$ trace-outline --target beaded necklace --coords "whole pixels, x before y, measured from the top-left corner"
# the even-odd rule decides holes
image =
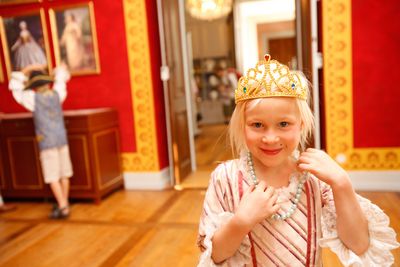
[[[304,185],[305,182],[308,174],[309,173],[305,172],[298,184],[297,187],[295,197],[291,206],[288,211],[282,214],[283,215],[277,214],[278,213],[272,215],[271,218],[275,220],[284,220],[291,217],[294,212],[297,208],[298,203],[299,203]],[[258,180],[255,173],[253,159],[252,161],[252,156],[250,152],[247,152],[247,161],[249,169],[249,172],[251,176],[254,185],[258,185]]]

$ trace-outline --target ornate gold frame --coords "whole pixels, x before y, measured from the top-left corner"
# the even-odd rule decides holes
[[[54,8],[50,8],[49,11],[50,23],[53,43],[54,53],[56,65],[57,67],[60,63],[61,59],[60,54],[58,33],[58,29],[56,19],[56,12],[64,11],[70,9],[87,7],[89,12],[91,32],[92,33],[93,49],[96,68],[92,70],[76,71],[71,71],[72,76],[84,75],[93,74],[99,74],[101,70],[100,69],[99,55],[98,48],[98,42],[96,28],[95,17],[94,13],[93,2],[88,2],[88,3],[72,5]]]
[[[136,149],[136,153],[122,153],[122,164],[124,172],[159,172],[159,160],[157,143],[155,113],[151,72],[150,47],[149,47],[146,9],[145,0],[124,0],[123,2],[126,31],[130,80],[130,86],[132,93],[132,99],[134,114]]]
[[[0,17],[0,33],[2,37],[2,43],[5,61],[6,68],[7,72],[7,75],[9,78],[12,71],[12,66],[10,54],[8,48],[8,42],[4,25],[4,18],[16,17],[33,15],[38,13],[40,17],[40,21],[41,23],[44,41],[45,48],[45,52],[48,64],[48,69],[51,74],[52,68],[52,60],[51,60],[49,44],[46,24],[45,17],[44,9],[42,8],[38,10],[40,11],[39,12],[35,11],[31,11],[27,13],[18,13],[10,15]]]
[[[326,120],[326,134],[327,152],[336,159],[348,170],[377,170],[400,169],[400,147],[380,148],[381,147],[370,148],[355,148],[353,140],[353,115],[352,82],[352,41],[351,0],[329,0],[322,4],[324,68],[324,85]]]
[[[43,1],[41,0],[0,0],[0,6],[7,5],[26,4],[24,3],[38,3]]]
[[[3,83],[4,81],[3,67],[1,61],[0,63],[0,83]]]

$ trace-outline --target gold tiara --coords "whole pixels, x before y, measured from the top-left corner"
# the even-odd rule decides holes
[[[255,68],[251,68],[247,71],[246,75],[241,77],[238,82],[238,85],[235,91],[235,103],[246,100],[258,98],[275,97],[294,97],[305,100],[307,99],[307,90],[308,90],[305,78],[300,77],[298,73],[290,71],[288,67],[280,63],[276,60],[272,60],[270,55],[266,54],[263,60],[258,62]]]

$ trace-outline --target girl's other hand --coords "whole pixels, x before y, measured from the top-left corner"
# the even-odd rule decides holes
[[[341,184],[349,181],[349,177],[346,171],[324,151],[318,149],[308,148],[305,152],[301,153],[298,162],[298,167],[303,171],[308,171],[319,179],[328,184],[332,187],[340,186]]]
[[[260,181],[257,186],[252,185],[245,191],[241,200],[238,208],[236,211],[234,216],[239,223],[245,226],[250,230],[258,223],[267,218],[268,218],[279,210],[280,206],[276,202],[278,196],[273,187],[267,185],[264,181]]]

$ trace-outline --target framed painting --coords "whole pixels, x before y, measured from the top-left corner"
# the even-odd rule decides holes
[[[100,73],[100,69],[98,51],[96,29],[93,5],[94,3],[90,2],[85,4],[50,9],[50,19],[56,65],[58,65],[62,62],[66,64],[72,76],[73,75],[83,75]]]
[[[7,74],[9,76],[12,71],[20,71],[27,66],[33,64],[42,65],[50,71],[51,71],[51,64],[49,46],[45,22],[44,11],[41,9],[36,12],[0,17],[0,30]]]
[[[0,0],[0,6],[7,5],[23,4],[28,3],[34,3],[43,2],[40,0]]]

